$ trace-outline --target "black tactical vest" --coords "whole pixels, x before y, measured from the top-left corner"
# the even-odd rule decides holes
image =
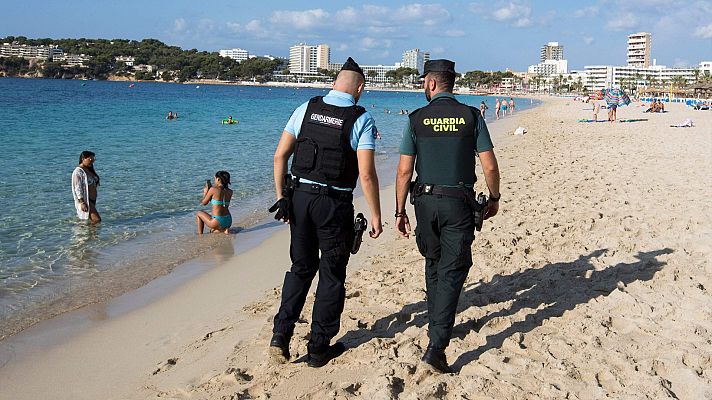
[[[448,97],[442,97],[432,100],[428,105],[413,112],[409,115],[410,123],[415,136],[416,150],[417,154],[416,163],[417,181],[423,183],[452,186],[472,185],[476,182],[475,171],[475,150],[477,118],[479,118],[479,111]]]
[[[365,111],[363,107],[355,105],[347,107],[342,107],[326,104],[321,96],[316,96],[309,101],[297,141],[291,168],[291,172],[294,176],[337,187],[355,188],[358,175],[358,167],[357,154],[351,145],[351,136],[354,123]]]

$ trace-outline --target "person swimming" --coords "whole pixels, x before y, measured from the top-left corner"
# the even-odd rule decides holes
[[[203,234],[204,227],[207,226],[213,231],[221,231],[227,234],[232,223],[232,217],[228,208],[233,194],[233,190],[229,188],[230,180],[230,174],[226,171],[218,171],[215,175],[215,186],[211,185],[209,179],[203,187],[203,198],[201,201],[201,205],[211,204],[212,210],[212,216],[203,210],[196,212],[196,221],[198,234]]]
[[[222,122],[222,124],[238,124],[239,122],[238,120],[234,119],[233,118],[231,114],[227,119],[223,119]]]

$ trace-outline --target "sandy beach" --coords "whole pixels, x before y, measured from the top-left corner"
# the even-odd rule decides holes
[[[289,231],[275,223],[267,224],[257,236],[237,235],[235,241],[252,240],[251,248],[236,252],[230,245],[219,247],[210,255],[178,267],[172,274],[103,304],[92,305],[35,326],[0,343],[0,399],[350,399],[534,399],[539,398],[712,399],[712,249],[712,113],[669,104],[666,114],[644,114],[639,102],[619,109],[618,118],[632,122],[581,123],[577,120],[591,118],[590,105],[563,98],[544,98],[543,106],[510,116],[490,126],[502,175],[501,213],[486,223],[471,248],[474,262],[460,300],[453,339],[446,355],[457,373],[439,376],[420,366],[419,359],[427,345],[423,262],[413,239],[398,238],[392,225],[393,189],[389,181],[381,193],[385,233],[379,240],[367,240],[349,265],[346,303],[338,339],[347,345],[346,353],[319,370],[310,368],[304,363],[313,292],[292,340],[292,363],[275,366],[265,355],[277,306],[282,279],[289,266]],[[693,128],[668,127],[687,118],[696,122]],[[519,125],[528,130],[524,136],[511,135]],[[356,209],[366,211],[364,199],[358,199]],[[483,178],[477,188],[485,191]]]

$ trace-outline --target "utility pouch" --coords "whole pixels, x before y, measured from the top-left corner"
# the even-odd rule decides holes
[[[312,171],[316,167],[319,150],[318,145],[315,141],[310,138],[299,138],[297,141],[293,161],[293,167],[298,168],[304,171]]]
[[[362,213],[358,213],[355,219],[354,224],[354,240],[351,249],[351,254],[357,254],[360,248],[363,238],[363,234],[367,228],[367,220]]]

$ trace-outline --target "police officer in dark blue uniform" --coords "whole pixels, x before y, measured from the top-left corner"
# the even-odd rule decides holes
[[[371,215],[371,238],[377,238],[382,231],[378,181],[374,160],[375,141],[377,130],[374,120],[364,108],[356,105],[364,89],[365,79],[362,69],[349,57],[339,73],[330,92],[325,96],[314,97],[295,110],[283,133],[274,157],[274,176],[277,201],[270,211],[277,211],[275,218],[289,223],[291,236],[290,253],[292,267],[285,275],[280,308],[274,319],[273,335],[269,350],[271,357],[281,363],[290,359],[289,343],[315,274],[319,271],[319,280],[313,310],[307,362],[310,367],[320,367],[346,350],[342,343],[329,343],[339,330],[341,314],[344,308],[346,268],[354,238],[354,212],[352,192],[359,178]],[[286,176],[288,159],[292,156],[291,177]]]
[[[450,340],[460,293],[472,263],[471,246],[474,236],[474,211],[477,207],[474,191],[476,152],[479,157],[490,194],[485,219],[495,215],[498,211],[499,191],[499,171],[491,140],[485,122],[477,108],[460,103],[452,94],[456,75],[453,62],[448,60],[431,60],[425,63],[423,78],[425,94],[429,104],[411,113],[402,139],[396,183],[396,228],[402,237],[410,237],[410,224],[405,208],[414,168],[418,175],[412,193],[417,221],[416,238],[418,249],[425,259],[429,345],[422,360],[435,370],[446,373],[452,372],[447,363],[444,351]]]

